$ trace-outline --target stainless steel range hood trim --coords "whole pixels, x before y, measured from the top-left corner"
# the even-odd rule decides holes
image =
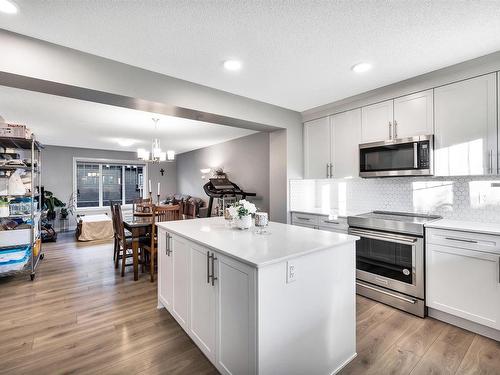
[[[431,135],[424,135],[411,137],[401,138],[389,140],[373,142],[367,143],[359,144],[359,149],[373,148],[375,147],[388,146],[392,145],[409,143],[425,141],[433,141],[434,135],[430,134]]]
[[[407,170],[387,171],[365,172],[360,172],[358,176],[365,178],[369,178],[392,177],[400,177],[423,176],[432,176],[434,173],[432,167],[427,169],[413,169]]]

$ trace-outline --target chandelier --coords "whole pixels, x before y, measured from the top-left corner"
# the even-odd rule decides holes
[[[152,141],[151,152],[145,149],[141,148],[137,149],[137,154],[139,159],[149,162],[157,163],[165,161],[175,161],[175,151],[171,150],[164,152],[161,150],[160,143],[160,139],[155,137]],[[158,135],[158,126],[159,118],[152,118],[155,127],[155,131]]]

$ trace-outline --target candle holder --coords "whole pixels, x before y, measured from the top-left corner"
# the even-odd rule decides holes
[[[157,205],[160,205],[160,194],[157,194]]]

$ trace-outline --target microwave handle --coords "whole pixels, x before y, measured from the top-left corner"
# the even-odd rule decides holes
[[[414,167],[416,169],[418,169],[418,143],[414,142],[416,143],[413,143],[413,147]]]

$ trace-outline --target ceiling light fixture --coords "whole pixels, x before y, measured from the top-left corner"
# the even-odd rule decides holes
[[[175,151],[170,150],[166,152],[162,152],[160,145],[160,138],[153,138],[152,142],[151,153],[146,150],[141,148],[137,150],[137,155],[139,159],[149,162],[157,163],[165,161],[175,161]],[[155,131],[158,132],[158,126],[159,118],[152,118],[155,125]]]
[[[0,12],[6,13],[9,14],[14,14],[18,13],[18,7],[13,1],[9,0],[0,0]]]
[[[371,70],[372,66],[371,64],[366,62],[361,62],[363,63],[359,63],[352,66],[351,69],[353,71],[356,73],[363,73],[368,71]]]
[[[240,61],[236,60],[226,60],[223,65],[226,70],[233,71],[238,71],[242,68],[242,64]]]

